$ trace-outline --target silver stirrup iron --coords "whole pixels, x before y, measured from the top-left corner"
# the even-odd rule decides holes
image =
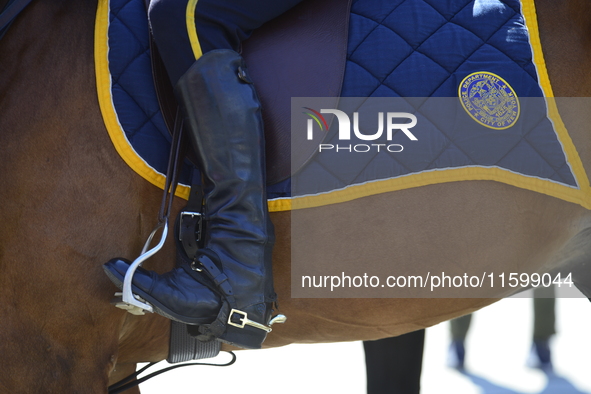
[[[130,313],[136,315],[144,315],[144,312],[148,312],[153,313],[153,307],[138,296],[133,294],[132,289],[132,284],[133,276],[136,270],[141,264],[159,251],[164,245],[168,232],[168,222],[167,221],[158,225],[152,232],[148,238],[139,257],[134,260],[127,271],[124,279],[122,292],[115,293],[116,297],[122,297],[120,302],[115,303],[116,307],[126,310]],[[156,246],[149,250],[148,249],[156,233],[161,227],[163,228],[161,238],[159,242]]]

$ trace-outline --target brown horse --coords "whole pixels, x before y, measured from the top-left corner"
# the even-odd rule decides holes
[[[0,218],[0,391],[15,393],[105,393],[107,385],[135,369],[136,362],[161,360],[167,356],[169,321],[157,315],[133,316],[109,304],[115,289],[102,271],[101,265],[114,256],[136,257],[154,224],[162,192],[135,174],[117,155],[106,133],[97,101],[93,63],[93,29],[97,0],[37,0],[18,18],[0,44],[0,171],[2,179]],[[345,203],[303,210],[300,214],[315,224],[314,234],[323,240],[328,256],[360,255],[370,259],[408,265],[453,258],[459,266],[498,267],[507,271],[527,272],[589,258],[591,213],[579,205],[489,180],[439,184],[367,197]],[[274,253],[275,279],[281,311],[289,317],[288,323],[275,326],[265,345],[272,347],[298,342],[329,342],[386,338],[422,328],[475,310],[495,301],[481,298],[431,299],[290,299],[290,212],[273,213],[278,242]],[[541,0],[536,2],[546,60],[556,96],[591,96],[591,3],[582,0],[563,2]],[[587,172],[591,174],[591,110],[573,115],[568,108],[560,108]],[[173,267],[173,252],[169,246],[158,257],[147,262],[145,267],[163,272]],[[383,221],[384,211],[397,218],[396,222]],[[175,201],[175,209],[181,208],[183,201]]]

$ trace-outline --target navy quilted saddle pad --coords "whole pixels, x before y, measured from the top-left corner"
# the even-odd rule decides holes
[[[372,194],[444,182],[482,179],[503,182],[591,207],[589,181],[552,101],[543,98],[552,95],[539,44],[533,0],[506,0],[488,1],[459,0],[354,0],[351,9],[346,70],[341,95],[357,99],[342,99],[341,109],[350,113],[360,110],[374,99],[403,98],[405,104],[398,109],[416,116],[417,124],[412,130],[418,141],[411,141],[401,132],[396,132],[388,143],[401,145],[405,149],[358,152],[333,149],[319,152],[308,166],[290,180],[269,187],[270,209],[274,211],[301,208],[340,202]],[[149,49],[144,6],[141,0],[105,0],[99,7],[97,18],[97,77],[100,101],[108,130],[119,153],[137,173],[162,188],[170,140],[157,104],[150,70]],[[321,102],[303,99],[294,100],[292,119],[300,117],[304,123],[312,113],[301,107],[312,108],[319,114]],[[337,131],[338,122],[333,121],[325,146],[344,146]],[[183,182],[190,182],[191,174],[186,171]],[[182,186],[178,194],[185,197],[188,191]]]

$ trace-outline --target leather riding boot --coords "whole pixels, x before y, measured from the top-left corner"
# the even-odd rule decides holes
[[[179,267],[163,275],[138,268],[133,278],[133,292],[154,306],[155,311],[169,318],[189,324],[200,325],[199,331],[240,347],[259,348],[265,339],[275,297],[272,277],[271,254],[274,241],[273,227],[268,215],[265,182],[264,138],[260,104],[242,58],[236,52],[229,50],[216,50],[203,54],[177,83],[176,93],[185,113],[185,126],[189,131],[200,162],[199,166],[203,176],[204,204],[205,247],[197,252],[192,264]],[[117,284],[121,284],[129,263],[121,259],[114,259],[104,266],[109,277]]]

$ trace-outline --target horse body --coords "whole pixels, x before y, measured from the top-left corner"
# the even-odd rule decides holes
[[[157,315],[135,317],[112,307],[109,303],[115,289],[103,273],[101,265],[113,256],[136,257],[155,222],[162,192],[139,177],[118,157],[106,133],[97,102],[93,65],[93,29],[96,1],[38,1],[29,6],[0,43],[0,171],[3,180],[0,237],[0,352],[3,356],[0,390],[4,392],[104,392],[108,382],[134,369],[137,362],[161,360],[167,356],[169,321]],[[357,259],[361,265],[365,259],[425,267],[435,261],[454,261],[458,268],[477,267],[489,272],[494,268],[515,272],[527,272],[589,258],[591,213],[582,207],[551,197],[488,180],[439,184],[377,195],[339,204],[302,210],[300,219],[312,223],[309,242],[323,242],[324,253],[305,257],[315,261]],[[278,241],[274,252],[274,274],[281,312],[290,317],[287,324],[275,326],[265,345],[271,347],[297,342],[328,342],[375,339],[403,334],[470,312],[492,303],[495,299],[470,298],[438,299],[291,299],[291,255],[290,212],[273,213]],[[537,6],[548,68],[557,96],[591,96],[591,76],[586,66],[591,58],[590,18],[566,23],[572,14],[589,15],[589,4],[572,2],[572,7],[561,9],[552,1],[538,1]],[[590,112],[569,116],[569,108],[559,108],[587,171],[591,174]],[[170,241],[163,251],[144,266],[164,273],[174,264]],[[179,210],[184,201],[177,200],[174,209]]]

